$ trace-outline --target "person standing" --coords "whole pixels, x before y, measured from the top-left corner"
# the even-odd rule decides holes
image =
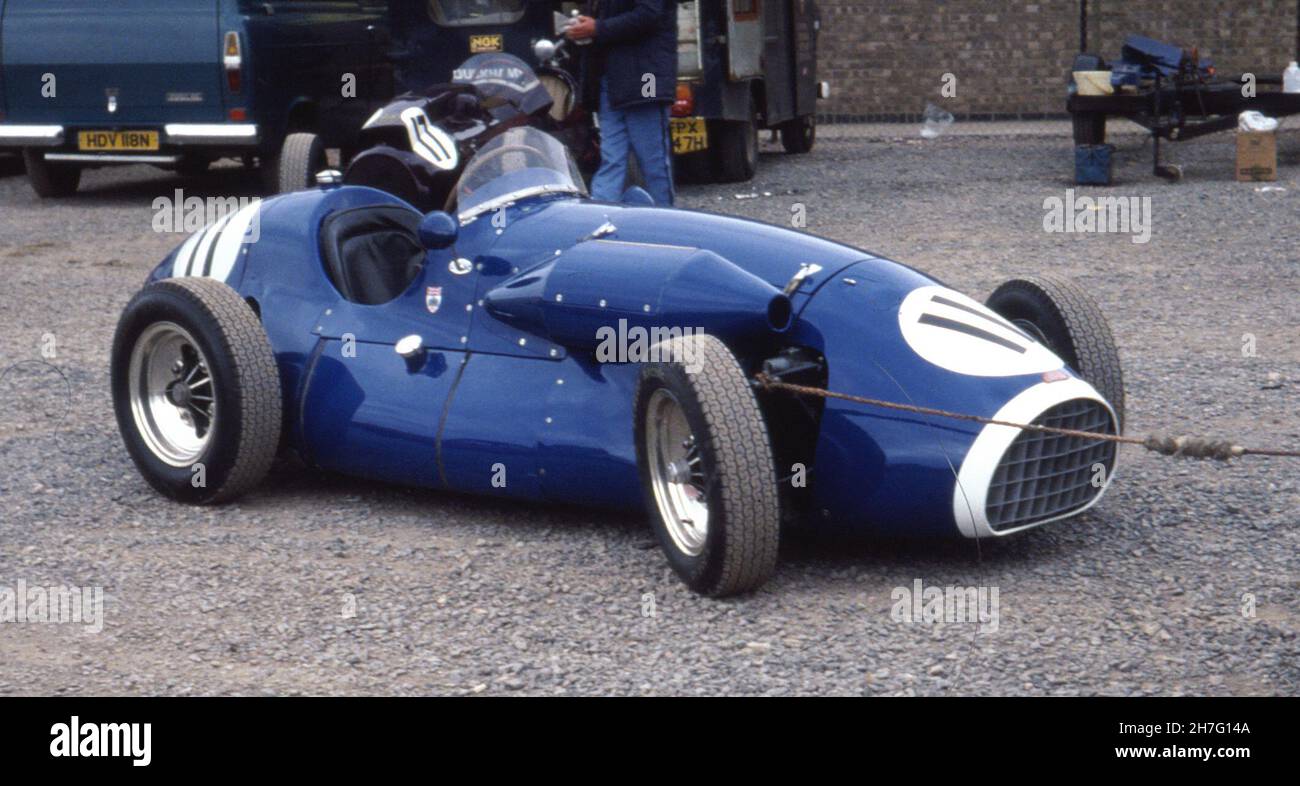
[[[658,205],[672,206],[674,199],[668,113],[675,96],[677,69],[677,0],[595,0],[587,6],[588,15],[578,16],[565,33],[568,38],[578,43],[591,43],[583,68],[590,73],[583,83],[598,88],[598,113],[601,141],[601,164],[592,181],[592,197],[599,200],[616,201],[621,198],[627,173],[629,149],[636,157],[646,189]]]

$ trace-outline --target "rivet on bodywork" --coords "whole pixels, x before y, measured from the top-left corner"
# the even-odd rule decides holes
[[[556,384],[559,385],[563,385],[565,381],[561,378],[556,380]]]
[[[547,424],[551,424],[553,421],[552,417],[547,417],[546,416],[545,421]]]
[[[850,278],[846,278],[842,281],[847,285],[854,286],[858,283],[856,279]]]
[[[601,299],[599,302],[599,306],[602,308],[606,307],[607,303],[606,299]]]
[[[648,303],[643,306],[643,311],[647,313],[651,311],[651,307]]]
[[[473,310],[473,304],[466,304],[466,308],[467,312]]]
[[[559,353],[558,354],[558,349],[552,348],[549,353],[551,357],[557,357]]]
[[[563,302],[563,294],[561,293],[557,293],[555,297],[556,302]]]
[[[462,336],[459,341],[463,344],[467,343],[467,336]]]
[[[526,345],[526,339],[524,338],[520,338],[518,342],[519,346],[521,346],[521,347]]]

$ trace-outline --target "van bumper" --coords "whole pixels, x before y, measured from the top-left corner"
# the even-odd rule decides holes
[[[222,123],[168,123],[163,126],[163,144],[182,146],[213,146],[228,147],[257,146],[261,140],[258,126],[254,124]],[[62,147],[65,141],[65,127],[61,125],[24,125],[0,123],[0,147]]]
[[[215,123],[207,124],[175,123],[164,125],[164,134],[167,144],[183,145],[256,146],[261,141],[257,124]]]
[[[24,125],[0,124],[0,146],[27,147],[52,147],[61,146],[64,141],[64,127],[59,125]]]

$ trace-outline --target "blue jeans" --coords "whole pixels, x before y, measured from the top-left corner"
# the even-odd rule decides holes
[[[674,199],[668,117],[669,105],[665,103],[643,103],[620,109],[612,109],[609,105],[605,84],[602,78],[599,117],[601,148],[601,164],[592,181],[591,191],[593,199],[619,202],[624,190],[629,149],[635,154],[642,173],[646,190],[658,206],[672,206]]]

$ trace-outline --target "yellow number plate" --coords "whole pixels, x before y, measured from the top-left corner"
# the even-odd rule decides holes
[[[692,117],[688,118],[670,118],[670,130],[674,153],[683,154],[705,150],[708,146],[708,140],[706,122],[704,118]]]
[[[470,53],[497,52],[503,51],[503,39],[501,34],[484,34],[482,35],[471,35],[469,41],[470,49]]]
[[[119,151],[138,152],[159,150],[159,133],[155,131],[81,131],[78,136],[79,150],[94,152]]]

